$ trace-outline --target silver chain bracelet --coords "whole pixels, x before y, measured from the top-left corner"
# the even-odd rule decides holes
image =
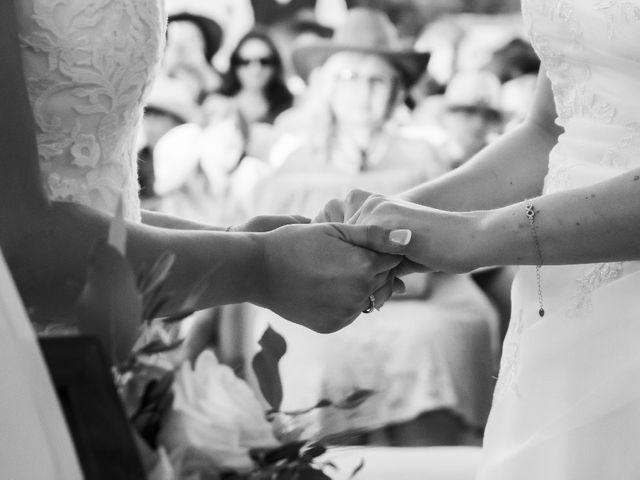
[[[529,221],[531,233],[534,241],[538,259],[538,263],[536,267],[537,290],[538,296],[539,310],[538,312],[540,317],[543,317],[545,313],[543,305],[543,299],[541,287],[541,274],[540,269],[543,263],[543,262],[540,244],[535,225],[535,219],[536,213],[535,208],[531,202],[527,201],[525,208],[526,210],[526,216]]]

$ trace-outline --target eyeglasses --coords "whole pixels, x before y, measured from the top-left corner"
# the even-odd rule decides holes
[[[461,105],[453,105],[448,107],[448,111],[454,113],[458,113],[463,114],[467,116],[480,116],[484,121],[496,123],[502,121],[502,116],[501,112],[487,106],[479,105],[471,105],[467,106]]]
[[[352,85],[361,82],[365,82],[372,88],[388,88],[392,87],[395,81],[395,78],[391,76],[377,75],[363,75],[351,70],[342,70],[336,75],[336,79],[339,83]]]
[[[251,64],[258,64],[262,67],[270,67],[275,66],[276,62],[275,58],[271,56],[266,56],[264,57],[246,58],[240,57],[236,57],[234,61],[234,65],[239,67],[241,66],[245,67]]]

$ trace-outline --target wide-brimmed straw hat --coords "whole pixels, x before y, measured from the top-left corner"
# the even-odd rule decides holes
[[[407,86],[411,85],[424,73],[430,57],[429,52],[420,52],[410,47],[403,46],[399,39],[398,32],[389,19],[383,12],[371,8],[359,7],[348,11],[344,22],[335,32],[332,39],[315,43],[303,45],[295,49],[292,55],[293,65],[300,76],[306,80],[313,69],[321,65],[333,54],[344,51],[378,55],[389,61],[400,71]]]
[[[167,3],[168,23],[183,21],[191,22],[199,29],[204,39],[205,45],[205,56],[209,62],[220,48],[223,40],[224,34],[223,29],[215,18],[210,10],[206,8],[208,2],[192,0],[174,0]]]

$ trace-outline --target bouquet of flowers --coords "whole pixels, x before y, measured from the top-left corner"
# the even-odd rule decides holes
[[[115,383],[135,432],[149,477],[153,480],[330,480],[331,462],[321,459],[326,449],[321,443],[298,439],[283,441],[274,434],[274,420],[333,405],[337,408],[352,408],[364,401],[372,392],[360,390],[337,404],[323,399],[307,410],[298,412],[281,412],[279,408],[283,396],[277,363],[286,351],[286,343],[281,336],[269,327],[260,341],[261,349],[252,362],[262,394],[271,407],[266,410],[251,388],[227,366],[220,363],[212,351],[203,351],[193,365],[177,356],[181,342],[176,333],[176,324],[192,313],[199,297],[208,285],[208,277],[197,282],[178,314],[158,319],[158,313],[170,298],[163,287],[175,259],[172,253],[163,254],[150,268],[136,275],[124,256],[126,233],[121,216],[116,216],[111,225],[108,240],[97,245],[88,269],[87,281],[79,299],[77,325],[80,332],[97,336],[112,361]],[[361,464],[351,475],[356,476]]]

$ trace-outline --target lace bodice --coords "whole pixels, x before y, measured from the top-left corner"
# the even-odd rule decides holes
[[[144,97],[163,49],[165,23],[162,2],[158,0],[17,0],[19,32],[27,87],[35,118],[40,162],[44,184],[52,199],[75,201],[113,214],[120,194],[124,199],[125,218],[139,220],[135,142]]]
[[[640,0],[522,0],[522,10],[530,38],[546,69],[553,88],[558,115],[558,123],[566,129],[550,157],[549,172],[545,184],[545,191],[550,192],[578,186],[612,177],[623,171],[640,165],[640,18]]]

